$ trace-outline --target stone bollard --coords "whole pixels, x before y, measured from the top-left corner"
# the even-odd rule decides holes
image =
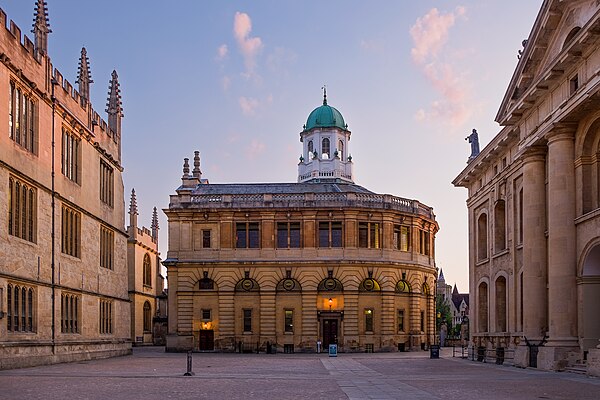
[[[187,352],[187,372],[183,375],[186,376],[193,376],[195,375],[193,371],[192,370],[192,352],[191,350]]]

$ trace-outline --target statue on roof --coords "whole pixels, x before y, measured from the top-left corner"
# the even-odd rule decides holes
[[[473,129],[471,134],[467,137],[464,139],[467,140],[471,145],[471,154],[467,162],[471,162],[470,161],[478,156],[480,152],[478,136],[476,129]]]

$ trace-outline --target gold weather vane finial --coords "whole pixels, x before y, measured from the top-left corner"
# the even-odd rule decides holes
[[[323,105],[327,105],[327,100],[326,89],[326,85],[324,84],[321,89],[323,89],[324,94],[323,101]]]

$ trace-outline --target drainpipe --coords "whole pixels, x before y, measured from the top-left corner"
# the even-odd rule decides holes
[[[56,108],[55,87],[58,83],[53,77],[51,80],[52,90],[51,94],[52,108],[52,125],[51,130],[52,134],[51,153],[51,275],[52,273],[51,285],[52,295],[51,293],[52,305],[52,321],[51,325],[52,343],[52,352],[55,353],[55,329],[56,331],[55,314],[56,305],[55,298],[55,220],[55,112]]]

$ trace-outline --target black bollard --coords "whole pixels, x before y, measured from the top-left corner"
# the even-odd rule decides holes
[[[186,376],[193,376],[195,375],[193,371],[192,370],[192,352],[191,350],[187,352],[187,372],[183,375]]]

